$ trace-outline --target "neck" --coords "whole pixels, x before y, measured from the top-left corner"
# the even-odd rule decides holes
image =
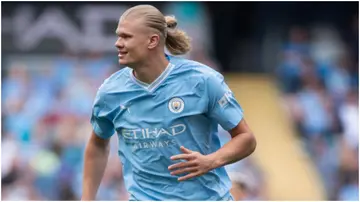
[[[157,56],[151,57],[144,63],[134,68],[134,75],[137,79],[141,81],[149,84],[156,80],[166,68],[168,66],[169,62],[165,56],[165,54],[158,54]]]

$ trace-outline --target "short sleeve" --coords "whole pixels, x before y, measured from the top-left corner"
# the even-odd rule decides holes
[[[91,120],[91,124],[93,129],[97,136],[98,136],[104,139],[110,138],[114,133],[115,132],[113,124],[111,120],[108,116],[110,110],[106,108],[105,97],[101,92],[101,88],[97,94],[94,103],[92,111]]]
[[[220,74],[218,76],[212,73],[206,80],[207,91],[207,95],[209,100],[208,109],[208,116],[214,120],[222,126],[227,131],[232,129],[239,124],[243,117],[243,111],[240,105],[235,98],[232,92],[225,82],[223,78]]]

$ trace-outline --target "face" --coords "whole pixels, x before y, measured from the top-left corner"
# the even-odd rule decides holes
[[[141,61],[145,60],[148,54],[149,34],[148,29],[143,23],[141,19],[120,19],[116,32],[118,38],[115,45],[118,50],[118,56],[120,65],[125,65],[129,66],[140,63]]]

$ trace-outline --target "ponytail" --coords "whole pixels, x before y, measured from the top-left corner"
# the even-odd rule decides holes
[[[186,33],[182,30],[176,28],[177,24],[177,19],[173,16],[165,16],[166,25],[167,25],[165,37],[166,37],[165,42],[166,47],[171,54],[176,55],[181,55],[185,54],[190,51],[191,48],[190,39]]]

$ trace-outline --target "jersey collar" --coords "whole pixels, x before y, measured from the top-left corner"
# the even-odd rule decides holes
[[[137,79],[134,75],[133,69],[130,69],[130,76],[133,81],[138,85],[142,87],[147,90],[147,91],[152,92],[162,83],[164,82],[164,81],[168,76],[174,67],[174,65],[173,64],[169,62],[168,66],[166,68],[157,79],[150,84],[148,84]]]

